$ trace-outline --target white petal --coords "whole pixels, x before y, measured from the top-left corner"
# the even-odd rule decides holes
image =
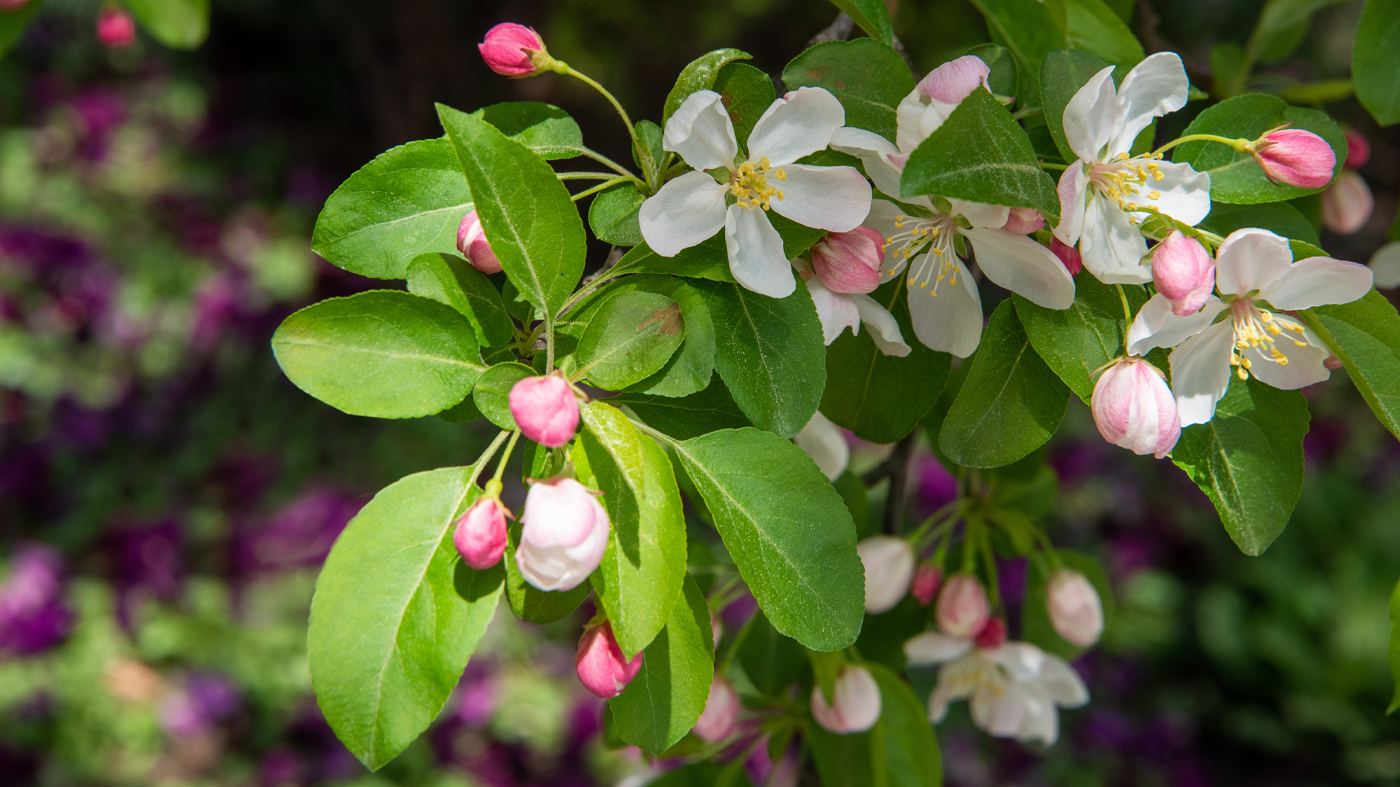
[[[1294,263],[1285,274],[1260,292],[1259,298],[1267,301],[1277,309],[1294,310],[1311,308],[1320,305],[1349,303],[1365,296],[1373,284],[1372,271],[1366,266],[1325,257],[1311,257]]]
[[[831,93],[821,88],[802,87],[775,101],[759,119],[748,139],[749,157],[754,161],[767,157],[773,166],[784,165],[827,147],[835,131],[844,125],[845,113],[841,104]]]
[[[1109,199],[1100,194],[1094,194],[1087,204],[1083,230],[1079,240],[1079,248],[1083,265],[1102,282],[1109,284],[1145,283],[1151,281],[1150,267],[1141,264],[1147,248],[1139,227],[1132,224],[1128,215]]]
[[[1057,191],[1061,206],[1061,219],[1059,224],[1053,228],[1054,235],[1063,243],[1069,246],[1077,245],[1083,230],[1090,177],[1085,173],[1082,165],[1077,162],[1068,167],[1062,174],[1058,182]]]
[[[1058,721],[1058,713],[1053,703],[1044,698],[1036,696],[1036,700],[1028,705],[1029,711],[1016,738],[1023,743],[1039,741],[1048,746],[1054,744],[1058,737],[1059,726]],[[1031,692],[1034,697],[1036,692]]]
[[[1324,363],[1330,352],[1315,335],[1308,331],[1301,334],[1285,329],[1275,340],[1275,347],[1288,358],[1286,366],[1269,360],[1259,349],[1253,348],[1241,352],[1242,356],[1250,361],[1249,373],[1264,383],[1280,389],[1294,390],[1327,380],[1331,375]],[[1275,314],[1274,321],[1302,327],[1300,322],[1281,314]],[[1296,342],[1302,342],[1304,346],[1300,347]]]
[[[1153,206],[1169,216],[1183,223],[1195,226],[1207,216],[1211,208],[1210,189],[1210,176],[1206,173],[1198,172],[1188,165],[1162,161],[1156,163],[1164,177],[1161,181],[1149,181],[1146,185],[1139,187],[1139,192],[1128,200],[1140,205]],[[1153,193],[1159,194],[1156,198],[1151,197]]]
[[[857,156],[865,166],[866,173],[878,189],[888,195],[897,197],[900,193],[900,185],[901,169],[890,162],[888,155],[899,155],[899,149],[879,134],[862,129],[847,127],[842,127],[833,134],[830,147],[838,151]]]
[[[821,471],[833,482],[843,474],[848,464],[850,455],[849,448],[840,429],[818,410],[809,422],[792,440],[810,457]]]
[[[1209,297],[1201,310],[1195,314],[1184,317],[1176,315],[1172,310],[1172,304],[1164,295],[1156,294],[1139,310],[1128,333],[1128,351],[1134,355],[1144,355],[1155,347],[1174,347],[1207,329],[1218,314],[1226,308],[1225,304],[1213,295]]]
[[[1092,162],[1098,161],[1100,151],[1110,142],[1118,109],[1118,103],[1113,82],[1111,78],[1113,67],[1109,66],[1096,73],[1074,96],[1066,106],[1063,117],[1063,126],[1067,142],[1074,153],[1083,161]]]
[[[1024,236],[998,229],[958,230],[972,243],[977,263],[991,281],[1043,307],[1053,309],[1066,309],[1073,303],[1075,292],[1074,280],[1065,267],[1049,249]]]
[[[693,93],[685,100],[667,122],[663,138],[663,150],[678,153],[684,161],[696,170],[705,170],[719,167],[732,168],[738,149],[732,122],[719,94],[713,91],[705,90]]]
[[[974,643],[970,640],[952,637],[936,631],[926,631],[906,641],[903,647],[907,662],[912,666],[921,666],[952,661],[971,651]]]
[[[782,238],[772,226],[764,211],[757,208],[744,208],[734,204],[728,208],[724,226],[731,272],[738,283],[751,291],[774,298],[784,298],[795,292],[795,281],[789,264],[784,254]]]
[[[1007,642],[1000,647],[985,652],[985,657],[1002,666],[1017,681],[1031,680],[1039,675],[1047,657],[1043,650],[1036,646],[1025,642]]]
[[[1125,77],[1118,91],[1119,108],[1115,122],[1113,140],[1107,152],[1109,158],[1129,151],[1138,134],[1156,118],[1181,109],[1188,100],[1189,82],[1180,57],[1173,52],[1161,52],[1145,58]]]
[[[1400,285],[1400,241],[1392,241],[1381,247],[1370,259],[1369,264],[1374,276],[1374,286],[1383,289],[1392,289]]]
[[[815,275],[805,281],[813,301],[822,326],[825,344],[830,345],[847,327],[851,328],[853,333],[858,334],[861,320],[859,310],[849,295],[832,292]]]
[[[895,224],[901,217],[909,215],[906,208],[898,204],[886,200],[874,199],[871,203],[870,211],[863,224],[877,230],[887,239],[904,230]],[[882,283],[892,280],[906,265],[908,260],[895,254],[899,249],[893,244],[886,243],[884,262],[881,272]]]
[[[849,231],[860,225],[869,213],[872,192],[868,181],[853,167],[827,167],[787,164],[781,168],[786,175],[786,181],[778,181],[770,175],[769,184],[780,189],[784,197],[771,199],[770,204],[774,211],[805,226],[837,232]]]
[[[862,293],[848,296],[858,310],[861,322],[870,328],[870,335],[881,352],[888,356],[905,357],[910,353],[912,348],[904,342],[899,324],[893,315],[870,296]]]
[[[896,118],[897,122],[896,141],[900,150],[904,153],[909,153],[941,126],[956,108],[958,104],[943,102],[925,95],[917,88],[904,98],[896,108]]]
[[[1287,240],[1269,231],[1255,228],[1237,230],[1228,236],[1217,251],[1217,268],[1216,281],[1219,292],[1228,295],[1244,295],[1253,290],[1263,290],[1271,285],[1290,270],[1293,260],[1292,253]]]
[[[704,172],[695,171],[687,173],[668,182],[656,194],[645,201],[639,212],[640,230],[649,247],[662,257],[670,257],[713,236],[725,223],[725,195],[729,189]]]
[[[1232,369],[1230,365],[1231,351],[1234,345],[1233,323],[1226,319],[1184,342],[1171,353],[1170,360],[1173,393],[1176,397],[1182,427],[1208,422],[1214,415],[1216,403],[1224,396],[1229,386]]]
[[[950,199],[952,214],[965,216],[973,228],[981,228],[1000,229],[1005,225],[1010,216],[1010,207],[993,205],[956,199]]]
[[[947,352],[961,358],[969,357],[979,345],[983,322],[983,312],[975,283],[964,265],[959,262],[957,266],[957,284],[950,286],[948,280],[940,283],[936,296],[931,295],[932,290],[920,287],[917,281],[908,287],[911,319],[916,336],[925,346],[936,351]],[[927,265],[929,252],[915,262]]]
[[[981,727],[990,735],[1007,738],[1018,737],[1030,714],[1034,700],[1024,686],[1014,683],[1007,685],[1003,693],[999,696],[989,692],[979,692],[974,695],[972,706],[974,723]]]
[[[1079,674],[1062,658],[1053,654],[1047,654],[1038,681],[1048,697],[1060,706],[1073,708],[1085,705],[1089,699],[1088,690]]]

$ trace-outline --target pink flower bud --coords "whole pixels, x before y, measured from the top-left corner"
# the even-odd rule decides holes
[[[1050,249],[1072,275],[1076,276],[1082,269],[1081,255],[1075,247],[1064,244],[1056,237],[1051,237]]]
[[[1365,166],[1369,159],[1371,150],[1369,142],[1366,137],[1356,131],[1349,129],[1344,132],[1347,145],[1347,156],[1344,164],[1345,168],[1355,170]]]
[[[1174,231],[1153,250],[1152,267],[1154,283],[1158,291],[1171,302],[1173,312],[1179,316],[1188,316],[1198,312],[1214,290],[1215,280],[1215,270],[1214,261],[1202,244],[1178,231]]]
[[[983,629],[974,639],[974,643],[978,648],[991,650],[1002,646],[1007,638],[1007,626],[1001,618],[989,618]]]
[[[938,598],[935,610],[935,618],[940,629],[947,635],[963,639],[970,639],[980,632],[987,622],[989,615],[989,602],[980,581],[971,574],[956,574],[948,579]]]
[[[881,711],[881,697],[879,687],[870,672],[862,667],[847,664],[838,674],[833,691],[833,701],[829,706],[819,684],[814,686],[811,698],[811,712],[815,720],[827,731],[838,734],[858,733],[868,730],[878,721]]]
[[[943,64],[933,70],[918,83],[917,89],[929,97],[948,104],[958,104],[980,86],[985,86],[991,70],[979,57],[967,55]]]
[[[473,210],[466,214],[459,225],[457,239],[457,248],[471,263],[479,271],[486,274],[493,274],[501,271],[502,267],[484,234],[478,216],[477,211]]]
[[[709,743],[716,743],[730,737],[735,730],[741,704],[739,696],[732,686],[723,678],[716,676],[713,680],[704,710],[692,730],[698,737]]]
[[[454,545],[464,561],[473,569],[482,570],[492,567],[500,560],[505,550],[507,535],[505,518],[506,510],[495,497],[483,497],[475,502],[457,521],[453,537]]]
[[[1106,441],[1143,455],[1152,455],[1159,459],[1170,453],[1180,436],[1181,426],[1175,400],[1162,372],[1154,365],[1137,356],[1118,360],[1104,372],[1095,385],[1091,400],[1091,410],[1096,426]]]
[[[1061,569],[1051,577],[1047,586],[1047,607],[1050,619],[1057,633],[1068,642],[1081,647],[1088,647],[1097,642],[1104,628],[1104,619],[1102,603],[1097,591],[1084,575],[1068,569]]]
[[[1254,158],[1269,179],[1274,183],[1310,189],[1321,188],[1331,182],[1336,163],[1335,153],[1326,141],[1314,133],[1297,129],[1282,128],[1271,132],[1251,144]]]
[[[133,45],[136,40],[136,26],[134,20],[130,14],[123,10],[112,6],[108,6],[100,9],[96,23],[96,32],[98,40],[105,46],[112,48],[121,48]]]
[[[600,625],[588,627],[579,642],[576,657],[576,672],[580,681],[589,692],[602,699],[609,699],[619,695],[641,670],[644,654],[639,652],[631,661],[626,660],[614,636],[610,623],[605,622]]]
[[[915,557],[909,544],[902,538],[881,535],[867,538],[858,543],[857,552],[864,566],[865,578],[865,608],[868,613],[879,614],[892,609],[908,592],[914,571]]]
[[[828,233],[824,239],[811,248],[811,254],[815,271],[822,283],[833,292],[849,294],[860,294],[872,292],[880,284],[880,268],[884,252],[884,239],[876,229],[860,225],[851,231],[842,233]]]
[[[579,411],[576,397],[568,382],[559,373],[545,376],[524,378],[514,385],[509,395],[509,408],[516,423],[525,437],[545,447],[556,448],[568,443],[576,433],[579,417]]]
[[[1008,220],[1002,229],[1008,232],[1024,235],[1038,231],[1045,226],[1045,219],[1039,211],[1031,208],[1011,208]]]
[[[543,591],[567,591],[582,583],[598,567],[607,546],[611,526],[607,513],[590,490],[570,477],[535,482],[530,488],[522,512],[523,528],[519,547],[515,555],[517,566],[528,583]]]
[[[911,592],[921,606],[926,607],[931,603],[936,595],[942,578],[941,571],[931,563],[926,562],[917,567],[912,581]]]
[[[1342,235],[1353,234],[1362,228],[1370,218],[1374,205],[1372,193],[1363,177],[1355,171],[1343,170],[1332,185],[1322,193],[1322,218],[1324,226],[1333,232]]]
[[[530,76],[538,71],[530,53],[544,51],[545,47],[541,37],[531,28],[513,23],[500,23],[488,31],[483,42],[477,46],[485,62],[495,73],[512,78]]]

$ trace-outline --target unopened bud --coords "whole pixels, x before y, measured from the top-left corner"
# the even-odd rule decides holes
[[[949,578],[938,598],[935,610],[935,618],[940,629],[947,635],[963,639],[970,639],[980,632],[987,622],[990,610],[988,599],[980,581],[972,574],[958,574]]]
[[[868,730],[878,721],[881,711],[881,697],[879,687],[870,672],[862,667],[846,664],[836,678],[833,694],[833,702],[828,704],[820,686],[814,686],[811,698],[811,712],[816,721],[827,731],[838,734],[858,733]]]
[[[132,46],[136,40],[136,25],[132,16],[122,9],[112,6],[106,6],[99,11],[96,23],[96,34],[99,41],[105,46],[111,48],[122,48]]]
[[[492,567],[500,560],[505,550],[507,535],[505,518],[506,510],[496,497],[483,497],[475,502],[457,521],[453,537],[454,545],[464,561],[473,569],[482,570]]]
[[[1058,238],[1051,236],[1050,251],[1057,257],[1072,276],[1076,276],[1083,268],[1080,252],[1074,247],[1063,243]]]
[[[499,273],[502,269],[502,265],[494,253],[482,229],[477,212],[473,210],[466,214],[459,225],[457,239],[457,248],[478,271],[487,274]]]
[[[911,588],[911,593],[922,607],[926,607],[931,604],[937,593],[942,577],[941,571],[931,563],[926,562],[918,566],[913,577]]]
[[[1269,133],[1249,145],[1256,161],[1270,180],[1277,184],[1310,189],[1320,188],[1327,185],[1332,179],[1336,163],[1335,153],[1327,142],[1317,134],[1299,129],[1280,128]]]
[[[692,730],[698,737],[709,743],[716,743],[730,737],[735,730],[741,705],[740,699],[734,688],[723,678],[715,676],[704,709]]]
[[[1322,218],[1324,226],[1335,233],[1345,235],[1355,233],[1364,226],[1372,214],[1374,203],[1372,193],[1363,177],[1355,171],[1344,170],[1326,191],[1322,193]]]
[[[988,650],[999,648],[1007,640],[1007,626],[1001,618],[989,618],[987,623],[974,639],[975,645],[979,648]]]
[[[515,554],[517,566],[527,583],[543,591],[567,591],[582,583],[599,565],[607,546],[610,528],[608,515],[592,492],[573,478],[557,478],[534,483],[530,488],[522,512],[523,526],[520,545]]]
[[[974,55],[966,55],[943,64],[933,70],[918,83],[917,88],[921,93],[946,104],[958,104],[980,86],[986,86],[991,70],[984,61]]]
[[[1152,455],[1159,459],[1170,453],[1180,436],[1181,424],[1175,400],[1162,372],[1154,365],[1139,357],[1121,358],[1104,372],[1096,383],[1091,400],[1091,410],[1096,426],[1106,441],[1143,455]]]
[[[478,48],[485,63],[497,74],[514,78],[535,75],[539,69],[536,63],[534,53],[545,51],[545,46],[540,36],[532,28],[514,23],[502,23],[491,28]]]
[[[824,239],[811,248],[814,270],[823,284],[834,293],[859,294],[872,292],[880,284],[880,268],[884,252],[884,239],[879,231],[865,226],[860,226],[848,232],[827,234]]]
[[[909,543],[902,538],[881,535],[867,538],[857,544],[857,552],[864,566],[865,580],[865,608],[868,613],[879,614],[892,609],[908,592],[914,571],[915,557]]]
[[[1097,642],[1104,628],[1104,619],[1102,602],[1095,588],[1083,574],[1062,568],[1051,577],[1047,586],[1047,607],[1050,619],[1057,633],[1068,642],[1081,647],[1088,647]]]
[[[524,378],[513,386],[508,399],[511,414],[524,436],[544,447],[555,448],[565,445],[573,438],[577,430],[579,415],[578,403],[572,388],[562,375],[552,374],[545,376]]]
[[[609,623],[605,622],[600,625],[587,628],[579,642],[576,657],[576,672],[580,681],[589,692],[602,699],[609,699],[619,695],[641,670],[644,654],[639,652],[630,662],[624,657]]]
[[[1008,232],[1024,235],[1037,231],[1045,226],[1045,220],[1043,216],[1038,210],[1031,208],[1011,208],[1007,222],[1002,229]]]
[[[1355,170],[1365,166],[1369,159],[1371,151],[1369,142],[1365,136],[1354,130],[1348,129],[1344,133],[1347,144],[1347,155],[1344,164],[1345,168]]]
[[[1199,312],[1213,291],[1215,284],[1215,264],[1209,253],[1199,241],[1175,230],[1155,248],[1152,258],[1153,281],[1158,291],[1172,303],[1172,312],[1179,316],[1188,316]]]

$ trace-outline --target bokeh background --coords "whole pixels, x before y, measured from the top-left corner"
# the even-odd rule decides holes
[[[463,786],[641,784],[667,767],[606,744],[598,704],[573,679],[573,646],[586,613],[542,629],[501,614],[434,729],[382,772],[371,776],[336,741],[310,694],[304,623],[318,567],[340,530],[377,489],[410,472],[470,461],[485,443],[481,430],[432,418],[399,422],[347,417],[298,392],[277,370],[267,340],[285,315],[315,300],[384,285],[340,272],[308,251],[318,207],[344,177],[390,146],[439,135],[433,102],[469,109],[503,100],[548,100],[578,117],[590,146],[623,160],[627,141],[606,103],[579,84],[550,76],[509,82],[484,68],[474,46],[491,24],[509,20],[536,26],[554,54],[609,85],[636,117],[656,119],[676,73],[710,48],[737,46],[774,74],[836,15],[818,0],[394,0],[214,0],[210,40],[196,52],[172,52],[143,37],[133,48],[104,49],[93,34],[96,0],[53,0],[0,65],[0,785]],[[1102,647],[1077,663],[1094,696],[1088,708],[1065,713],[1062,740],[1051,749],[988,739],[957,714],[939,728],[948,785],[1400,785],[1400,723],[1383,715],[1390,700],[1388,595],[1400,572],[1400,451],[1343,378],[1309,391],[1313,413],[1304,496],[1287,532],[1259,559],[1239,555],[1204,498],[1170,463],[1142,461],[1103,443],[1077,399],[1048,455],[1061,484],[1050,531],[1058,543],[1094,552],[1109,567],[1118,605]],[[1211,89],[1210,47],[1247,38],[1263,0],[1138,0],[1133,26],[1148,48],[1180,51],[1195,84]],[[1334,256],[1366,262],[1396,218],[1400,132],[1379,130],[1352,99],[1325,107],[1372,143],[1364,174],[1376,199],[1372,219],[1353,235],[1322,234]],[[965,0],[899,0],[894,26],[920,74],[989,38],[979,13]],[[1319,13],[1295,53],[1263,68],[1277,81],[1345,78],[1360,2],[1349,0]],[[949,493],[950,478],[925,451],[912,465],[913,508],[931,510]],[[1017,566],[1005,565],[1003,595],[1021,595]],[[857,445],[857,462],[879,462],[880,448]],[[1200,101],[1172,120],[1184,126]]]

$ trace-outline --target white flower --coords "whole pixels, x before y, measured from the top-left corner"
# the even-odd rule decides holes
[[[1146,283],[1152,279],[1150,270],[1141,264],[1147,248],[1138,224],[1155,210],[1192,226],[1205,218],[1210,209],[1210,178],[1185,164],[1161,161],[1159,156],[1130,157],[1129,152],[1137,136],[1156,118],[1184,107],[1190,86],[1179,55],[1165,51],[1144,59],[1127,76],[1115,92],[1111,66],[1100,71],[1079,90],[1065,108],[1063,123],[1067,143],[1079,158],[1066,169],[1058,184],[1062,215],[1054,234],[1062,242],[1073,247],[1077,242],[1084,266],[1104,283]]]
[[[672,180],[643,204],[639,216],[642,234],[648,245],[661,256],[670,257],[705,240],[724,228],[731,273],[743,287],[774,298],[786,297],[796,290],[781,239],[764,212],[770,209],[802,225],[841,233],[858,227],[869,209],[870,186],[855,168],[800,165],[792,162],[827,147],[833,133],[845,123],[844,109],[836,98],[822,88],[801,88],[775,101],[757,122],[748,139],[749,157],[736,165],[739,153],[733,126],[720,94],[706,90],[691,94],[666,123],[662,148],[676,153],[695,170]]]
[[[1232,366],[1242,380],[1250,376],[1280,389],[1298,389],[1327,379],[1330,371],[1323,365],[1330,352],[1321,339],[1296,318],[1273,311],[1306,309],[1321,305],[1347,303],[1363,297],[1372,287],[1372,274],[1368,267],[1325,257],[1313,257],[1294,262],[1288,240],[1262,229],[1242,229],[1227,237],[1217,252],[1216,286],[1219,297],[1211,296],[1199,313],[1184,318],[1173,313],[1169,300],[1157,293],[1139,312],[1128,334],[1129,352],[1139,356],[1156,347],[1176,347],[1170,357],[1172,385],[1182,426],[1204,423],[1212,419],[1217,402],[1227,392]]]
[[[937,686],[929,698],[929,717],[935,724],[943,719],[950,702],[968,697],[974,723],[993,736],[1014,738],[1022,742],[1039,740],[1050,746],[1058,739],[1058,707],[1082,707],[1089,699],[1087,689],[1077,673],[1061,658],[1026,642],[1006,642],[994,648],[977,648],[972,641],[950,637],[936,632],[926,632],[906,642],[904,648],[910,666],[941,664]]]
[[[819,411],[813,414],[810,421],[793,439],[797,446],[807,453],[824,475],[833,482],[845,472],[850,458],[850,452],[843,433],[838,427]]]
[[[823,331],[825,344],[830,345],[848,327],[858,336],[862,322],[871,329],[870,336],[883,354],[901,357],[907,356],[911,351],[894,316],[870,295],[857,293],[840,293],[829,289],[805,259],[793,259],[792,264],[804,281],[813,300]]]

